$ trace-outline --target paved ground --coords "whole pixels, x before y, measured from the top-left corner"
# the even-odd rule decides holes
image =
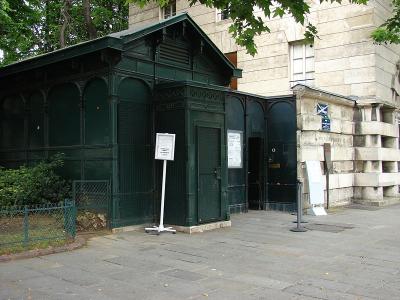
[[[184,234],[153,236],[138,232],[125,233],[93,238],[85,248],[71,252],[0,264],[0,299],[297,299],[400,299],[400,205],[374,211],[351,209],[337,212],[326,217],[308,217],[309,227],[315,229],[304,233],[294,233],[289,231],[295,216],[276,212],[252,212],[232,217],[233,227],[191,236]]]

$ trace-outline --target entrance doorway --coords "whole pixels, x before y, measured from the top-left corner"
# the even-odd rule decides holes
[[[198,222],[202,223],[215,221],[221,218],[221,128],[201,127],[197,127],[197,155],[198,177]]]
[[[268,209],[284,211],[294,211],[296,208],[296,180],[297,176],[296,139],[296,116],[294,103],[289,101],[276,101],[271,103],[267,113],[268,125],[268,178],[267,182],[268,186],[268,201],[267,205]]]
[[[250,137],[248,140],[248,201],[249,209],[263,209],[263,181],[262,177],[263,155],[264,150],[263,143],[263,139],[259,137]]]

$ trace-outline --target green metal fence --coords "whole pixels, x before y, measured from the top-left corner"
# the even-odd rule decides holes
[[[51,245],[55,242],[61,242],[75,238],[76,233],[76,209],[74,201],[66,200],[64,202],[52,204],[29,206],[0,207],[0,250],[10,249],[29,248]]]
[[[74,180],[72,186],[72,199],[75,201],[78,213],[77,218],[77,231],[87,231],[100,230],[108,228],[110,223],[111,199],[111,186],[109,180]]]

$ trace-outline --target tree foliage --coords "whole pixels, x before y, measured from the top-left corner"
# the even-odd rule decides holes
[[[7,0],[0,0],[0,49],[3,53],[3,58],[0,57],[0,66],[31,56],[51,51],[87,40],[103,36],[110,33],[126,29],[128,25],[128,7],[124,0]]]
[[[289,15],[293,17],[296,22],[306,27],[305,36],[306,40],[313,40],[317,35],[317,28],[307,19],[310,9],[311,1],[303,0],[248,0],[244,1],[240,0],[189,0],[191,6],[199,3],[209,7],[213,7],[225,11],[232,21],[229,30],[232,35],[235,39],[237,44],[246,48],[248,53],[253,55],[257,52],[254,37],[264,32],[271,32],[265,20],[275,17],[281,17],[285,15]],[[154,0],[126,0],[142,7]],[[351,3],[360,4],[366,4],[368,0],[350,0]],[[257,8],[263,12],[264,18],[254,14],[254,8]],[[156,0],[160,6],[165,6],[169,0]],[[326,2],[335,3],[333,2],[341,3],[341,0],[320,0],[320,3]]]
[[[400,44],[400,0],[392,0],[393,12],[392,17],[388,19],[372,33],[372,37],[376,43],[387,43]]]
[[[51,51],[97,37],[128,28],[128,3],[135,3],[142,7],[152,1],[156,1],[160,6],[166,6],[170,0],[29,0],[0,0],[0,66],[31,56]],[[317,28],[306,18],[310,12],[311,1],[305,0],[188,0],[191,5],[200,3],[206,6],[224,10],[233,21],[229,29],[237,44],[246,48],[248,52],[253,55],[257,52],[254,36],[271,31],[265,20],[290,14],[296,22],[306,27],[305,38],[311,40],[318,36]],[[400,0],[392,0],[393,6],[393,16],[373,32],[372,37],[376,43],[400,43]],[[253,13],[255,6],[264,13],[264,18]],[[368,0],[350,0],[351,3],[366,4]],[[341,0],[320,0],[320,2],[334,2],[341,3]]]
[[[64,200],[69,194],[69,186],[66,181],[56,174],[56,170],[62,167],[64,163],[62,154],[58,154],[47,162],[39,162],[36,166],[30,167],[22,166],[18,169],[4,169],[0,167],[0,206],[27,205],[59,202]]]

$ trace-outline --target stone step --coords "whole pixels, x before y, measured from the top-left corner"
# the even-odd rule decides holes
[[[371,199],[355,199],[354,198],[353,203],[370,206],[375,206],[380,207],[393,205],[398,204],[400,204],[400,198],[396,197],[385,197],[382,199],[377,200]]]

